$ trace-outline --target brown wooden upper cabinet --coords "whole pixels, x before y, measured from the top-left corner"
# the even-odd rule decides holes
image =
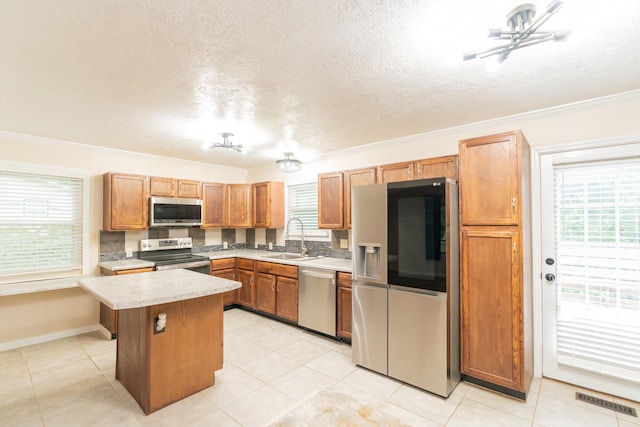
[[[202,198],[202,184],[200,181],[184,180],[177,180],[177,197],[192,198]]]
[[[177,193],[176,186],[176,179],[172,178],[156,177],[149,177],[150,191],[150,196],[165,197],[175,197]]]
[[[158,177],[150,177],[150,196],[165,197],[202,198],[202,184],[200,181],[184,180],[172,178]]]
[[[378,183],[387,183],[421,179],[445,177],[458,181],[458,155],[452,155],[413,161],[378,166]]]
[[[377,183],[377,168],[373,167],[369,168],[365,168],[345,171],[343,172],[344,186],[344,228],[351,228],[351,193],[352,187],[357,186],[368,185]]]
[[[284,228],[284,182],[279,182],[272,181],[252,184],[252,193],[253,225],[256,228]]]
[[[204,182],[202,186],[203,212],[203,219],[201,228],[221,228],[226,227],[228,223],[227,214],[227,185],[219,183],[210,183]]]
[[[147,217],[148,213],[149,181],[147,176],[112,173],[106,173],[103,177],[103,229],[108,231],[123,230],[131,230],[144,229],[148,228],[148,222]]]
[[[252,189],[251,184],[227,184],[227,209],[228,227],[248,228],[252,226],[251,204],[252,196],[251,197]]]
[[[416,170],[416,179],[422,179],[446,177],[458,182],[458,155],[452,155],[450,156],[445,156],[419,160],[415,162],[414,170]]]
[[[517,225],[520,217],[521,205],[520,181],[522,176],[521,168],[524,160],[521,156],[524,138],[521,132],[506,133],[464,140],[459,142],[460,170],[460,181],[465,183],[460,186],[461,212],[461,225]]]
[[[342,172],[335,172],[331,173],[318,174],[318,228],[323,229],[339,229],[344,228],[344,181]]]
[[[406,181],[415,179],[414,172],[414,162],[402,162],[392,164],[382,165],[378,167],[378,183],[384,183]]]

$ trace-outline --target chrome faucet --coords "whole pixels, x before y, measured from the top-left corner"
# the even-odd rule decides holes
[[[303,223],[299,218],[295,217],[288,219],[288,221],[286,227],[285,239],[289,237],[289,225],[291,221],[296,220],[300,223],[301,229],[301,256],[306,256],[307,250],[306,246],[304,244],[304,227]]]

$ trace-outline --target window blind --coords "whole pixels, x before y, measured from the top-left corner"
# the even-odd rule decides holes
[[[0,171],[0,277],[6,282],[9,276],[15,281],[31,279],[34,274],[54,273],[46,277],[57,277],[82,273],[83,237],[83,188],[84,182],[82,178],[7,171]]]
[[[298,218],[303,222],[304,226],[305,235],[310,234],[318,234],[313,232],[318,230],[318,193],[317,182],[300,184],[287,186],[288,198],[287,205],[288,218]],[[289,225],[291,234],[300,234],[300,224],[292,221]]]
[[[558,362],[640,382],[640,158],[631,158],[570,165],[558,165],[554,168],[555,190],[557,280],[557,328]]]

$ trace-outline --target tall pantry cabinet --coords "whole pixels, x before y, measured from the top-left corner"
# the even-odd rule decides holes
[[[521,131],[505,133],[459,141],[460,208],[461,228],[461,370],[468,380],[525,400],[532,377],[533,354],[530,213],[530,147]]]

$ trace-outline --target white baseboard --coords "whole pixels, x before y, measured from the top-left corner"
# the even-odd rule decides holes
[[[73,329],[61,331],[49,334],[32,337],[8,342],[0,343],[0,351],[4,351],[19,348],[63,338],[79,335],[99,330],[99,324],[95,324]]]

